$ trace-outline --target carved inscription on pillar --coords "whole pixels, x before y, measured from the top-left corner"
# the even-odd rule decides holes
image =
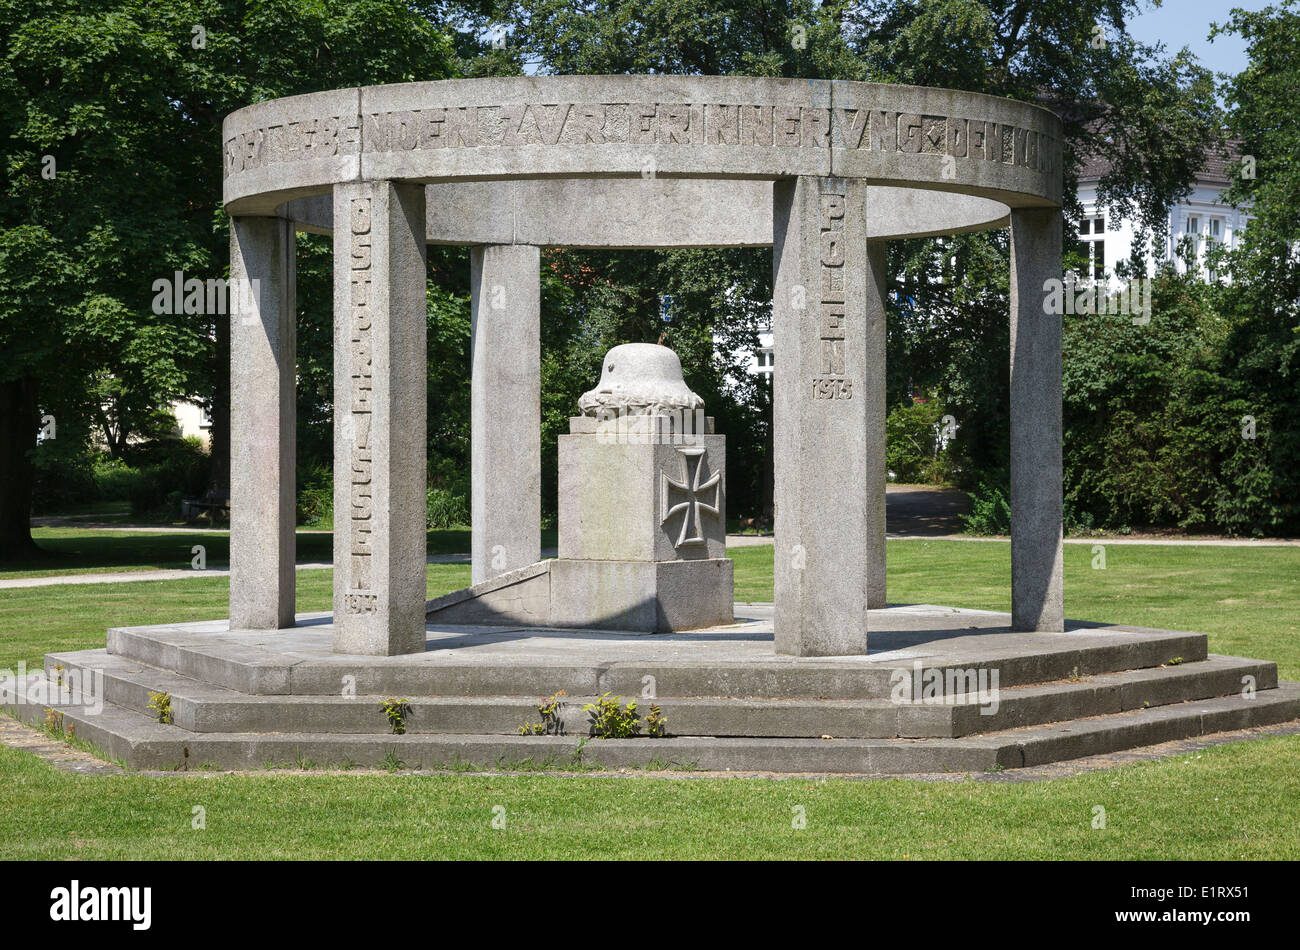
[[[812,378],[813,399],[849,399],[853,397],[852,380],[847,378],[845,362],[845,239],[844,220],[846,203],[843,194],[824,193],[819,196],[819,254],[816,320],[819,338],[819,373]]]
[[[378,605],[372,582],[373,553],[371,424],[372,420],[372,313],[371,309],[372,259],[372,231],[371,198],[353,198],[350,204],[350,293],[349,304],[351,385],[348,409],[352,436],[349,463],[349,514],[347,524],[347,541],[350,553],[349,585],[345,595],[345,611],[350,614],[374,613]]]

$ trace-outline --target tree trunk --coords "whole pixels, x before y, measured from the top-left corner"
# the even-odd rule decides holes
[[[30,523],[34,475],[30,453],[34,447],[40,421],[37,400],[38,385],[35,379],[25,378],[0,384],[0,560],[15,560],[41,554],[31,536]]]

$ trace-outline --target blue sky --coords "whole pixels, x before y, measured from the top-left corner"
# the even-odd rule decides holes
[[[1153,7],[1148,0],[1145,12],[1131,20],[1128,25],[1129,32],[1135,39],[1148,44],[1164,42],[1170,55],[1186,45],[1205,66],[1217,72],[1238,73],[1247,65],[1246,46],[1237,34],[1218,36],[1212,44],[1207,38],[1211,23],[1227,21],[1232,7],[1256,11],[1272,5],[1268,0],[1165,0],[1160,8]]]

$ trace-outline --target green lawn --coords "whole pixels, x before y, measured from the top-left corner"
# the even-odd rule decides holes
[[[82,573],[104,573],[170,569],[190,569],[193,545],[203,545],[208,568],[228,567],[229,537],[227,531],[162,531],[143,528],[128,531],[69,527],[42,527],[33,529],[33,537],[45,553],[44,557],[22,562],[0,563],[0,579]],[[298,561],[330,561],[332,556],[332,534],[300,528],[296,536]],[[470,533],[468,528],[427,532],[427,549],[429,554],[467,553],[470,549]],[[555,546],[555,530],[543,531],[543,546]]]
[[[1188,547],[1114,544],[1106,548],[1106,570],[1093,570],[1091,546],[1065,545],[1067,615],[1073,618],[1197,631],[1209,634],[1211,651],[1276,660],[1284,678],[1300,680],[1300,547]],[[37,662],[45,652],[102,646],[106,627],[215,618],[225,615],[229,581],[220,576],[175,580],[0,590],[0,663]],[[905,540],[888,542],[888,589],[890,602],[948,604],[1009,611],[1009,543]],[[764,603],[772,598],[772,548],[742,547],[728,550],[735,563],[736,599]],[[106,560],[114,540],[129,551],[116,554],[121,564],[175,542],[180,535],[130,535],[75,537],[75,529],[50,529],[74,533],[66,540],[71,550],[102,551]],[[298,611],[328,610],[331,602],[331,570],[298,571]],[[439,564],[428,566],[430,598],[469,584],[469,565]],[[430,532],[430,544],[445,548],[468,547],[467,532]],[[225,536],[209,536],[209,564],[218,550],[225,554]],[[330,558],[329,535],[302,535],[298,538],[324,539],[321,560]]]
[[[1300,547],[1245,547],[1110,545],[1105,548],[1105,569],[1093,569],[1094,554],[1091,545],[1065,544],[1065,614],[1074,619],[1196,631],[1209,634],[1211,652],[1276,660],[1283,678],[1300,680]],[[931,603],[1003,611],[1010,611],[1010,544],[1003,542],[899,540],[887,542],[887,592],[890,603]],[[735,561],[736,597],[740,602],[771,600],[772,548],[761,547],[732,548],[728,553]]]
[[[802,858],[1238,859],[1300,857],[1300,738],[1290,737],[1215,748],[1197,754],[1069,778],[1034,783],[807,780],[608,778],[547,775],[495,776],[277,773],[162,777],[68,775],[21,751],[0,747],[0,858],[60,859],[565,858],[647,859]],[[191,829],[194,806],[204,808],[206,829]],[[1106,809],[1106,829],[1091,828],[1096,805]],[[795,806],[803,806],[807,828],[791,828]],[[505,809],[506,828],[491,828],[496,805]]]
[[[0,747],[0,858],[606,857],[1109,858],[1300,858],[1300,737],[1280,737],[1065,779],[1038,782],[782,781],[641,778],[634,780],[538,774],[508,776],[267,773],[170,777],[68,775],[23,752]],[[1105,570],[1093,570],[1089,546],[1066,545],[1067,613],[1072,617],[1204,631],[1212,650],[1277,660],[1284,678],[1300,679],[1300,549],[1110,545]],[[224,613],[228,582],[212,577],[189,580],[0,590],[0,666],[38,662],[45,651],[102,646],[106,626],[217,617]],[[994,542],[891,541],[888,548],[890,601],[1008,609],[1009,546]],[[737,600],[771,599],[771,548],[735,548]],[[331,571],[299,571],[299,610],[329,608]],[[430,596],[468,584],[468,565],[430,565]],[[206,809],[207,830],[191,830],[193,806]],[[1095,805],[1107,809],[1107,829],[1091,828]],[[491,829],[496,805],[506,808],[507,829]],[[790,827],[796,804],[807,812],[807,829]]]
[[[173,581],[137,581],[124,583],[80,584],[0,590],[0,668],[22,661],[38,666],[44,653],[103,647],[107,627],[215,619],[227,615],[229,583],[225,575]],[[332,569],[297,571],[296,606],[297,612],[330,610],[332,599]],[[470,585],[469,564],[432,564],[427,566],[429,597]]]

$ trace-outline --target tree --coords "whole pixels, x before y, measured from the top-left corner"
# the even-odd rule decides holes
[[[1110,162],[1100,195],[1118,214],[1132,214],[1148,234],[1156,234],[1171,205],[1186,193],[1201,162],[1202,149],[1218,142],[1220,122],[1211,75],[1185,52],[1169,56],[1162,47],[1140,44],[1125,33],[1125,21],[1139,9],[1138,0],[871,0],[817,4],[806,0],[594,0],[577,6],[565,0],[529,0],[495,6],[495,17],[511,25],[509,41],[538,72],[559,74],[649,72],[824,78],[937,85],[1037,102],[1061,112],[1065,122],[1066,216],[1076,217],[1075,180],[1084,154],[1099,154]],[[955,450],[970,459],[970,475],[1005,465],[1007,437],[1007,242],[1004,233],[991,233],[936,240],[894,242],[891,248],[888,387],[890,404],[907,403],[914,388],[936,391],[961,421]],[[650,305],[671,269],[692,273],[698,288],[678,301],[665,323],[671,337],[675,327],[710,326],[723,340],[708,388],[718,389],[737,348],[752,347],[753,327],[770,319],[770,252],[736,251],[730,267],[710,267],[711,252],[643,252],[584,258],[587,283],[605,280],[619,292],[607,298],[643,313],[611,335],[602,321],[601,345],[648,338]],[[764,444],[763,389],[753,389],[747,413],[732,401],[743,442]],[[590,338],[597,309],[576,316],[566,340]],[[742,465],[729,466],[729,480],[755,481]],[[732,499],[749,504],[740,485],[728,485]],[[586,303],[597,295],[583,286],[578,295]]]
[[[253,5],[233,0],[0,0],[0,134],[4,180],[0,204],[0,347],[8,356],[0,367],[0,417],[6,436],[0,444],[0,557],[30,555],[30,538],[31,456],[38,430],[36,406],[97,418],[111,447],[124,445],[159,405],[180,397],[212,399],[215,480],[228,478],[228,321],[220,315],[154,314],[154,281],[179,271],[202,278],[221,277],[228,263],[228,238],[221,203],[221,118],[254,101],[342,86],[444,77],[457,66],[452,39],[439,25],[446,13],[440,4],[399,0],[267,0]]]
[[[1294,102],[1300,85],[1300,5],[1293,0],[1256,12],[1234,10],[1229,21],[1211,34],[1237,32],[1248,42],[1248,69],[1223,83],[1230,133],[1238,142],[1243,158],[1233,166],[1235,177],[1226,198],[1249,209],[1251,218],[1239,247],[1230,251],[1219,249],[1211,265],[1231,278],[1215,287],[1214,303],[1229,329],[1221,355],[1223,367],[1241,382],[1248,413],[1254,417],[1257,432],[1251,446],[1267,460],[1268,482],[1260,489],[1268,507],[1267,527],[1274,532],[1300,531],[1300,353],[1300,164],[1300,119]]]

